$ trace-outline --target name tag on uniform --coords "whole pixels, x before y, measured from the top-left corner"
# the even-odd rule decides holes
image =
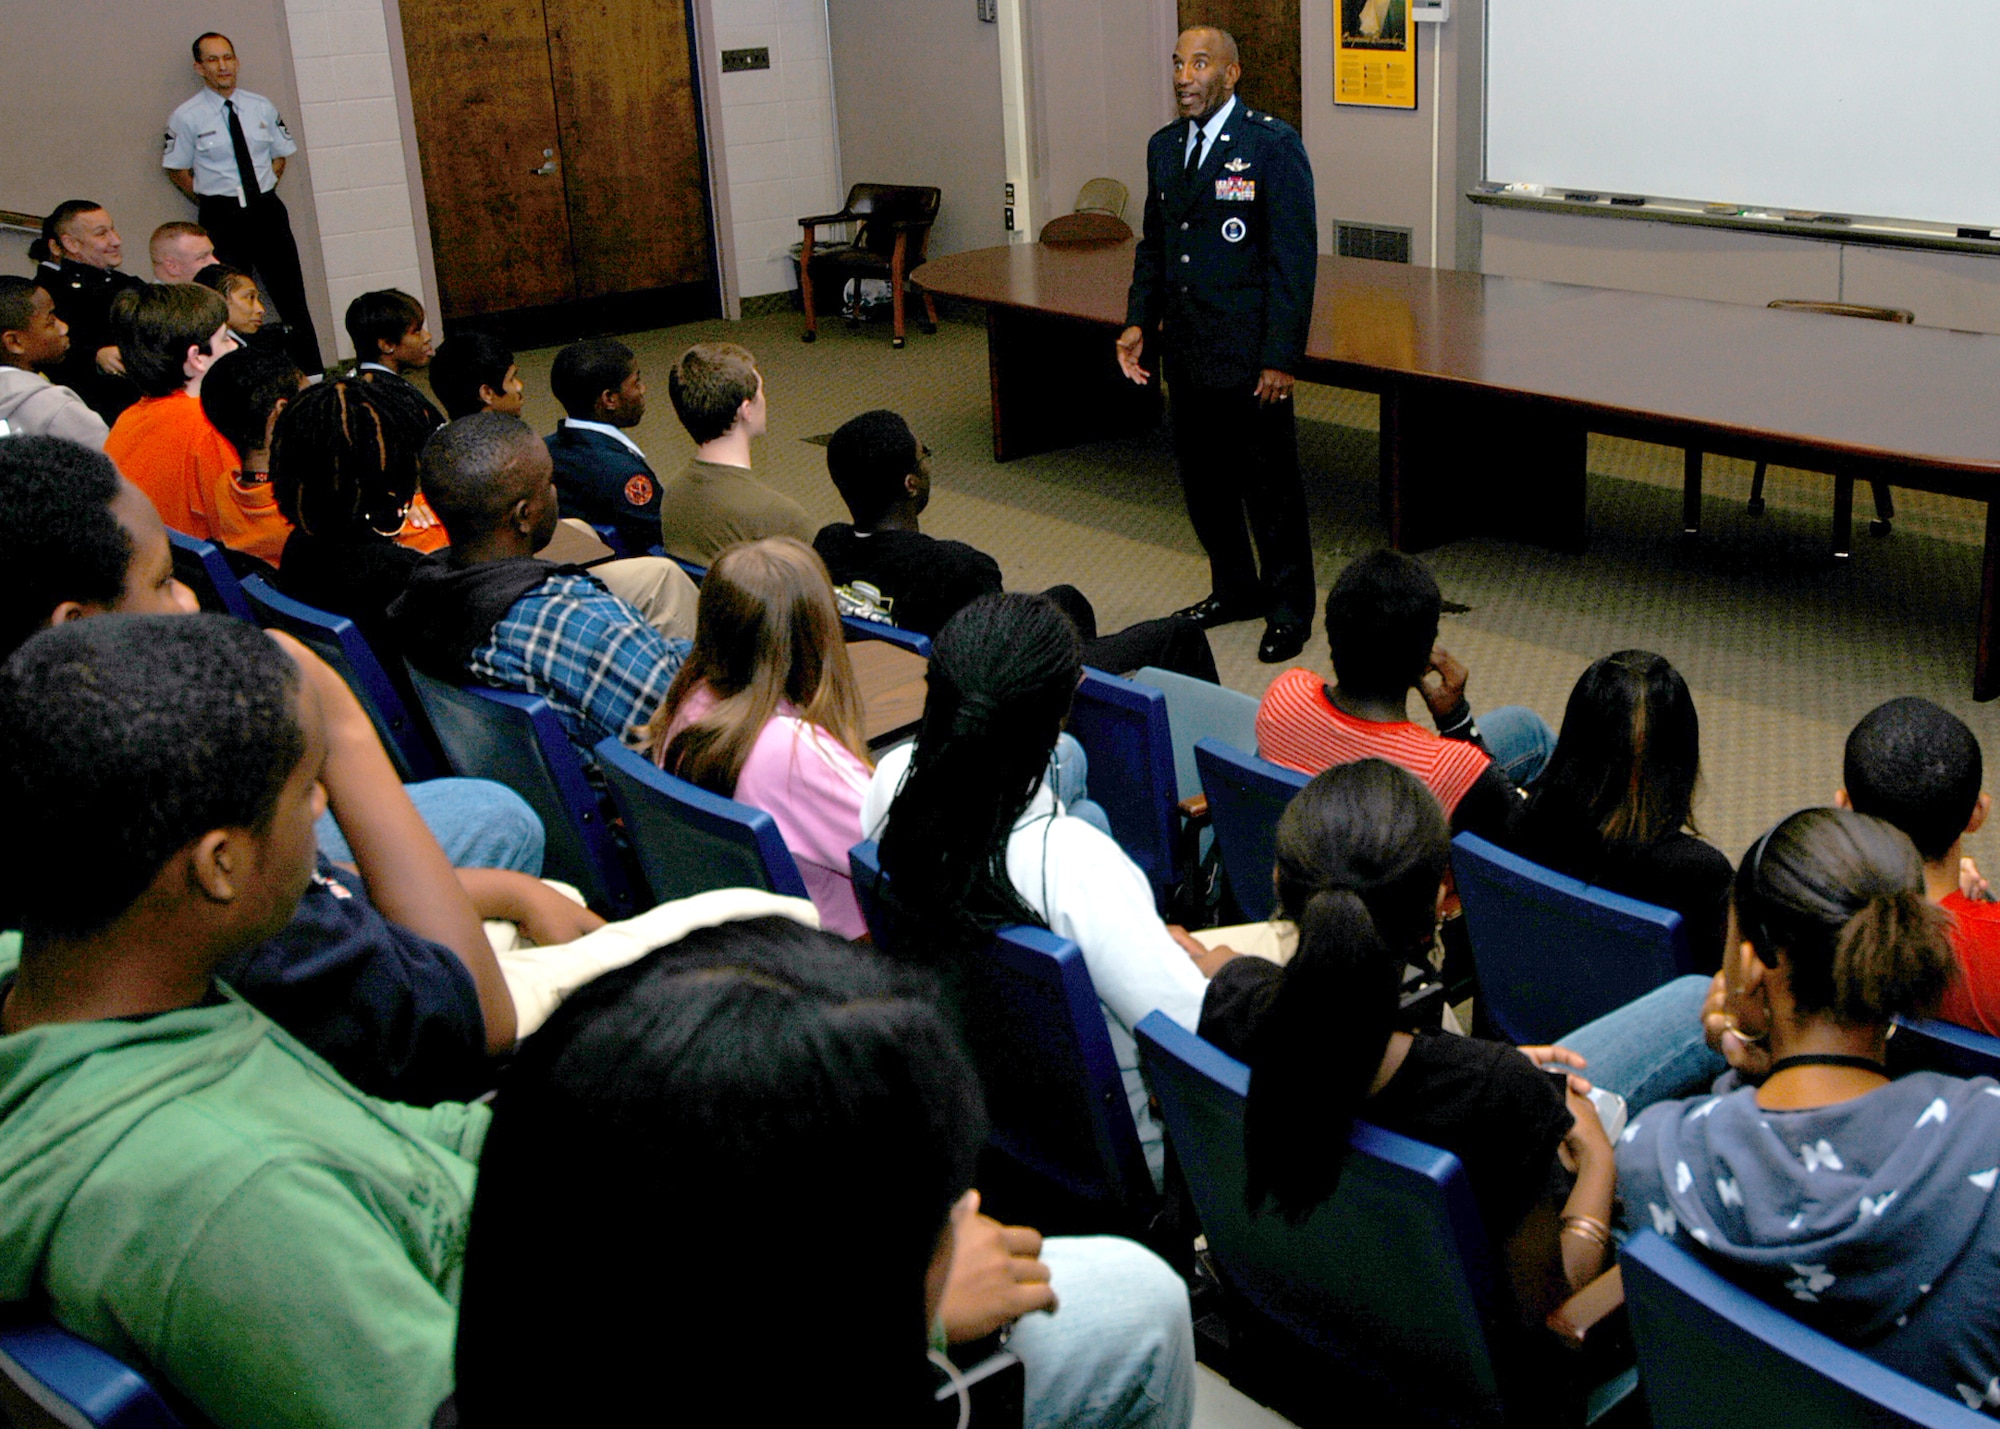
[[[1238,176],[1231,176],[1215,180],[1215,198],[1219,201],[1254,201],[1256,194],[1256,181]]]

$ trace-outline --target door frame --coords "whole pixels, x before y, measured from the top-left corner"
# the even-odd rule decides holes
[[[699,128],[710,231],[709,236],[722,314],[728,320],[740,319],[741,307],[736,253],[727,235],[731,233],[725,146],[714,142],[722,130],[719,53],[711,41],[714,31],[713,0],[685,0],[692,20],[690,39],[696,68],[700,118]],[[437,275],[400,12],[400,0],[381,0],[388,40],[396,112],[411,200],[413,233],[425,292],[420,296],[430,314],[441,313]]]

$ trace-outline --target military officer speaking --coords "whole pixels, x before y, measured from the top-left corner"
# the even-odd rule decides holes
[[[1153,135],[1148,146],[1148,195],[1117,358],[1126,376],[1143,386],[1160,366],[1169,392],[1177,463],[1193,526],[1211,561],[1211,594],[1181,613],[1206,628],[1263,616],[1267,622],[1258,658],[1272,664],[1295,657],[1309,635],[1315,600],[1311,544],[1297,458],[1293,386],[1309,330],[1317,263],[1317,223],[1311,170],[1299,134],[1281,120],[1241,104],[1233,94],[1241,73],[1236,42],[1222,30],[1201,26],[1180,34],[1172,60],[1178,119]]]
[[[210,31],[193,43],[194,67],[205,88],[175,109],[168,119],[163,164],[171,181],[198,204],[198,220],[213,242],[217,260],[259,277],[287,326],[286,349],[305,373],[318,374],[323,366],[287,209],[275,191],[287,158],[298,149],[275,106],[266,97],[237,88],[238,61],[229,37]]]

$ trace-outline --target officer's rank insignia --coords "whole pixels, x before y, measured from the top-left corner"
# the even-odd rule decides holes
[[[1233,173],[1239,173],[1251,167],[1250,161],[1239,158],[1233,158],[1223,164],[1223,168]]]
[[[1251,201],[1255,200],[1256,181],[1236,176],[1216,179],[1215,184],[1215,198],[1219,201]]]

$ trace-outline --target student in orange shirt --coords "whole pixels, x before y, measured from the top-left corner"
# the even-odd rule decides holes
[[[220,295],[192,284],[148,284],[121,294],[112,307],[112,330],[129,375],[141,391],[142,399],[122,413],[105,440],[105,452],[153,501],[167,525],[195,537],[236,546],[275,563],[285,536],[274,504],[250,502],[239,495],[233,479],[242,466],[235,448],[219,433],[204,412],[199,396],[207,371],[237,346],[228,329],[228,306]]]
[[[238,461],[226,484],[215,488],[212,505],[222,541],[231,548],[249,553],[277,567],[293,527],[280,511],[269,476],[271,432],[280,413],[305,385],[305,378],[285,349],[245,347],[218,360],[204,378],[199,399],[205,416],[237,453]]]

